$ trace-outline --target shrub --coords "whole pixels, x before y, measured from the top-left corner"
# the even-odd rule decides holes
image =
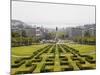
[[[72,56],[71,59],[74,60],[79,60],[79,58],[77,57]]]
[[[18,71],[14,74],[25,74],[32,73],[36,67],[36,65],[32,65],[32,67],[28,70],[22,71]]]
[[[61,60],[60,65],[69,65],[69,62],[62,61]]]
[[[87,61],[92,64],[92,63],[96,63],[96,60],[91,59],[87,58],[86,59]]]
[[[28,61],[25,65],[27,67],[33,66],[32,65],[32,61]]]
[[[32,62],[40,62],[42,60],[40,59],[33,59]]]
[[[21,65],[25,63],[25,60],[21,61],[20,63],[11,65],[12,68],[17,68],[21,66]]]
[[[17,58],[14,62],[15,64],[16,62],[16,64],[21,62],[23,59],[24,58]]]
[[[68,58],[62,58],[59,60],[64,61],[68,61]]]
[[[85,61],[80,58],[79,61],[81,64],[85,64]]]
[[[54,62],[46,62],[45,65],[54,65]]]
[[[76,64],[79,68],[81,70],[86,70],[93,69],[93,68],[87,65],[88,66],[84,65],[86,66],[81,66],[83,65],[79,62],[76,63]]]
[[[81,66],[80,62],[76,62],[76,64],[79,68],[81,71],[83,69],[82,64]]]
[[[62,71],[70,71],[74,70],[73,66],[71,65],[68,66],[70,67],[66,67],[62,68]]]
[[[52,69],[44,69],[44,72],[52,72],[54,70]]]
[[[86,57],[87,59],[91,59],[92,61],[93,57],[88,55]]]
[[[52,62],[54,60],[52,59],[47,59],[46,62]]]
[[[84,55],[80,54],[81,57],[87,57],[87,55]]]
[[[43,64],[41,69],[40,72],[45,72],[45,64]]]

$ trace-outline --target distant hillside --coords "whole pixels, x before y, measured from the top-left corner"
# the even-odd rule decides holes
[[[19,20],[11,20],[11,24],[12,28],[31,28],[31,26],[30,26],[24,22],[23,22]]]

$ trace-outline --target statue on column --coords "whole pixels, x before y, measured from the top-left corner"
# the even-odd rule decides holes
[[[58,27],[56,27],[56,31],[55,40],[57,43],[58,39],[58,33],[57,35],[58,31]]]

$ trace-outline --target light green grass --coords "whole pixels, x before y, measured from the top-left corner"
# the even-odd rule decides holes
[[[95,59],[96,59],[96,54],[92,54],[91,56]]]
[[[42,45],[36,45],[26,46],[16,47],[12,47],[12,55],[24,56],[28,56],[32,54],[33,52],[44,47],[48,45],[49,44],[44,44]]]
[[[81,53],[86,53],[95,52],[96,50],[96,46],[94,45],[87,45],[75,44],[65,44],[68,45],[70,47],[71,47],[77,50]]]
[[[14,64],[14,62],[17,58],[18,57],[13,57],[12,55],[11,60],[11,64]]]

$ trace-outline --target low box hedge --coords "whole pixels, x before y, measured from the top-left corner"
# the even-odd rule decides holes
[[[79,62],[76,63],[76,64],[79,68],[81,70],[85,70],[94,69],[92,67],[88,66],[81,66],[83,65]]]
[[[40,62],[42,60],[40,59],[32,59],[32,62]]]
[[[85,64],[85,61],[84,60],[80,58],[79,61],[81,64]]]
[[[14,74],[28,74],[33,72],[36,67],[36,65],[32,65],[32,67],[28,70],[22,71],[18,71]]]
[[[60,65],[69,65],[69,62],[61,61],[60,60]]]
[[[47,59],[46,62],[50,62],[54,61],[54,59]]]
[[[87,55],[86,58],[92,60],[94,58],[91,56]]]
[[[45,72],[45,64],[43,64],[41,70],[40,69],[41,74],[43,72]]]
[[[68,65],[70,66],[68,67],[61,68],[62,71],[73,71],[74,69],[72,65]]]
[[[25,66],[28,67],[32,66],[32,61],[27,61],[29,62],[26,62]]]
[[[25,60],[22,60],[20,63],[14,64],[11,65],[12,68],[17,68],[21,66],[21,65],[25,63]]]
[[[45,65],[54,65],[54,62],[46,62]]]
[[[86,58],[86,59],[89,63],[94,64],[97,62],[95,61],[97,60],[93,59]]]
[[[60,58],[60,61],[68,61],[68,58]]]
[[[23,60],[25,59],[22,58],[17,58],[14,62],[15,64],[19,63]]]
[[[79,58],[77,57],[71,56],[71,59],[74,60],[79,60]]]

